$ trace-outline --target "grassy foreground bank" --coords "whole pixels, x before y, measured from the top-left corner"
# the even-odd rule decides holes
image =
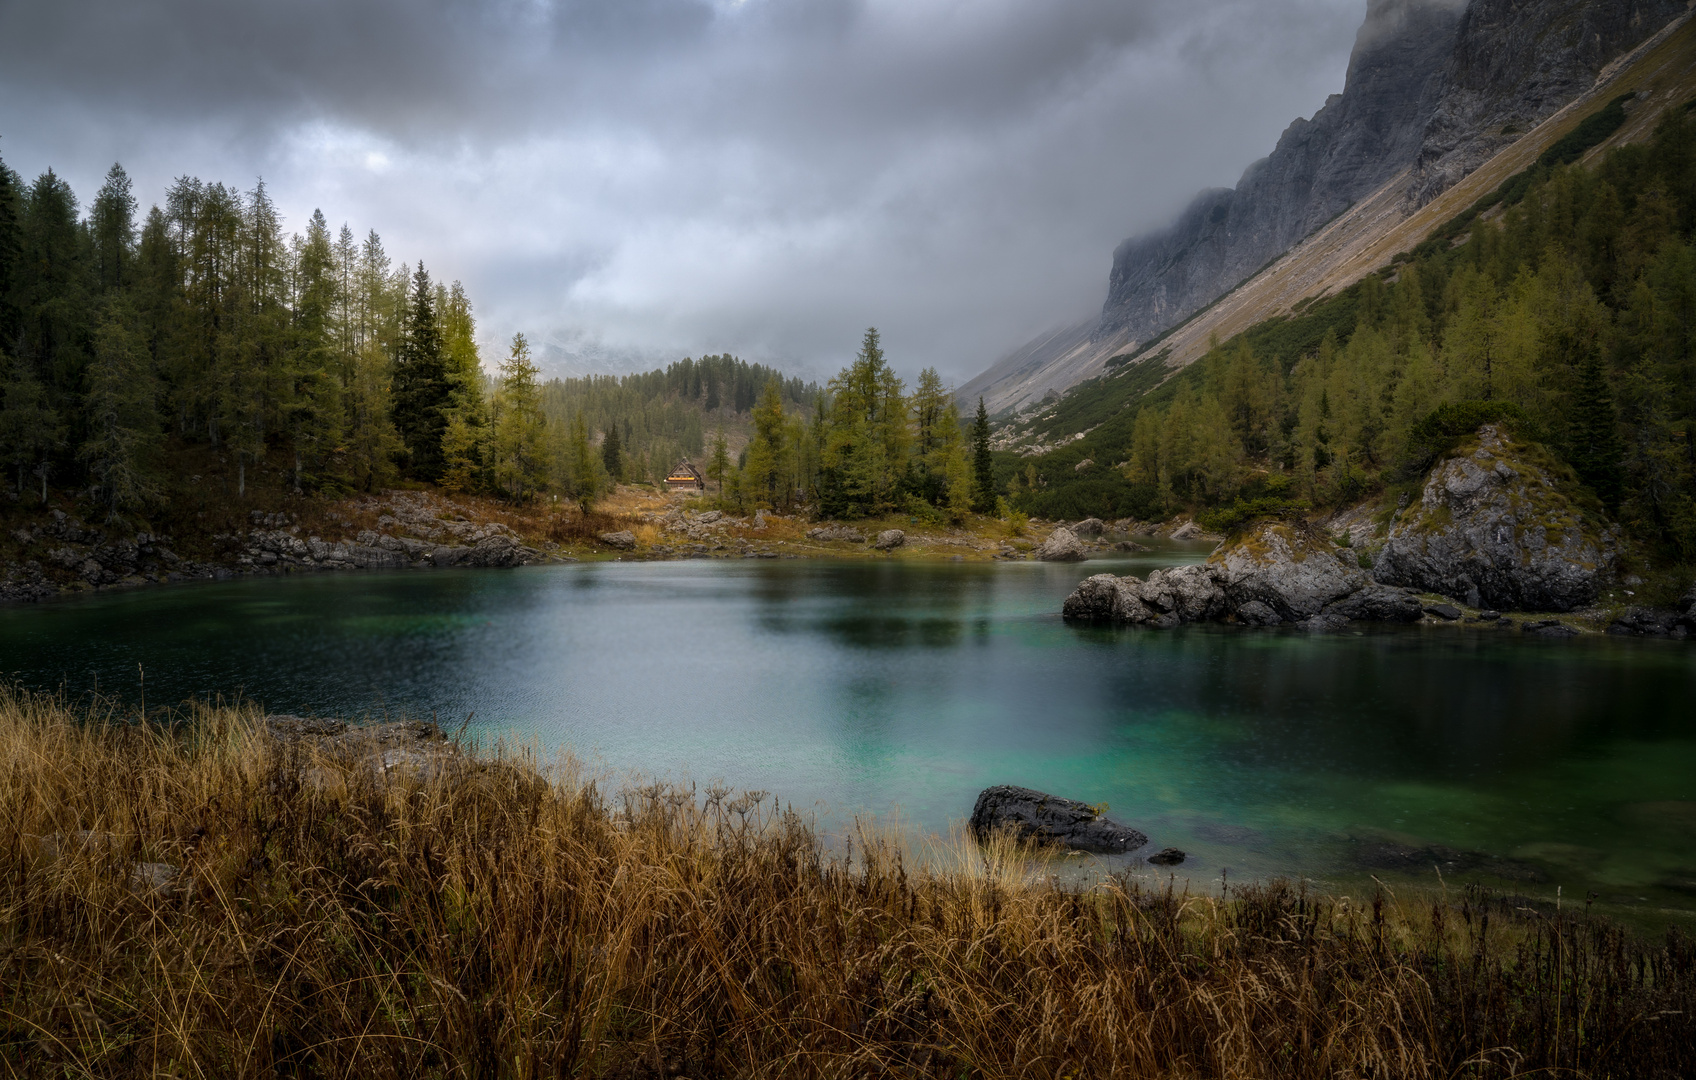
[[[14,1076],[1197,1077],[1687,1076],[1696,1070],[1696,951],[1682,937],[1642,942],[1581,911],[1537,912],[1461,890],[1442,900],[1316,898],[1279,884],[1232,890],[1226,899],[1150,891],[1125,878],[1084,891],[1058,887],[1005,846],[940,851],[921,866],[886,838],[858,836],[849,856],[833,855],[802,819],[757,794],[651,788],[619,794],[516,755],[384,771],[353,747],[319,750],[269,739],[256,713],[202,707],[173,727],[133,724],[16,691],[0,691],[0,1072]]]

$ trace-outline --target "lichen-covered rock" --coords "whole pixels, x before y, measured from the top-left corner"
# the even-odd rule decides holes
[[[1329,605],[1342,600],[1372,584],[1348,549],[1337,549],[1329,540],[1284,522],[1265,522],[1218,550],[1209,561],[1217,571],[1232,609],[1255,601],[1274,611],[1283,621],[1298,622],[1320,614]]]
[[[898,529],[882,530],[873,545],[877,550],[889,551],[904,545],[906,540],[904,531]]]
[[[1066,562],[1083,561],[1087,556],[1087,551],[1082,543],[1072,531],[1063,525],[1055,529],[1034,554],[1038,560],[1054,562]]]
[[[1615,534],[1576,500],[1576,482],[1563,468],[1490,424],[1479,430],[1477,442],[1437,465],[1427,478],[1420,502],[1396,519],[1373,567],[1373,576],[1381,583],[1437,592],[1475,607],[1487,605],[1499,609],[1566,611],[1591,603],[1612,575],[1616,557]]]
[[[1122,853],[1136,850],[1148,844],[1148,837],[1136,829],[1110,820],[1088,804],[1017,786],[1003,785],[984,789],[977,798],[970,820],[972,832],[981,839],[1001,829],[1009,829],[1019,837],[1043,843],[1055,843],[1082,850],[1106,853]]]
[[[1231,621],[1248,626],[1300,625],[1311,630],[1333,630],[1351,621],[1417,621],[1423,613],[1419,599],[1407,591],[1375,583],[1352,561],[1352,551],[1335,549],[1328,540],[1282,522],[1266,522],[1215,552],[1208,562],[1154,571],[1144,581],[1132,576],[1096,575],[1079,584],[1063,605],[1063,616],[1072,621],[1117,623],[1167,628],[1190,622]]]

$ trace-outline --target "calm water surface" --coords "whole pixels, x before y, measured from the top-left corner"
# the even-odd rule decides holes
[[[1099,571],[1136,572],[1204,557],[1205,549],[1176,546],[1136,558],[1069,566],[785,561],[618,563],[495,571],[330,575],[152,589],[0,610],[0,672],[33,686],[136,696],[140,664],[150,704],[240,691],[278,712],[433,715],[451,727],[467,717],[479,737],[513,736],[571,750],[609,770],[770,790],[794,805],[828,808],[827,825],[867,810],[940,831],[967,814],[978,789],[1011,782],[1110,804],[1112,815],[1192,854],[1183,868],[1195,882],[1295,872],[1341,888],[1368,880],[1437,883],[1429,865],[1385,866],[1382,850],[1441,847],[1499,859],[1514,890],[1581,899],[1587,892],[1647,919],[1696,908],[1696,648],[1680,643],[1589,638],[1553,642],[1479,628],[1384,628],[1327,636],[1194,627],[1170,632],[1070,628],[1056,614],[1076,580]]]

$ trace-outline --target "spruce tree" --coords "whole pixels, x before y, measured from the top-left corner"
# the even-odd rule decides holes
[[[160,496],[153,459],[161,434],[157,406],[157,383],[152,370],[152,360],[135,325],[135,315],[125,301],[114,301],[96,332],[93,356],[87,369],[85,406],[88,433],[77,453],[95,478],[109,521],[118,520],[124,512],[140,509]]]
[[[21,317],[16,302],[16,292],[21,284],[23,245],[20,215],[20,185],[15,175],[0,159],[0,352],[16,352],[19,347],[18,337],[21,331]]]
[[[131,266],[134,256],[137,202],[132,192],[131,180],[121,166],[115,163],[108,172],[105,183],[92,204],[89,226],[95,253],[95,270],[99,288],[103,290],[121,289],[131,284]]]
[[[973,509],[980,513],[991,513],[995,507],[994,473],[990,439],[991,432],[989,418],[984,401],[980,396],[972,429],[973,474],[974,488]]]
[[[539,372],[533,361],[525,335],[515,334],[508,357],[501,362],[499,390],[497,396],[493,440],[496,484],[517,502],[531,497],[541,485],[544,421],[541,411],[537,380]]]
[[[1570,461],[1581,480],[1597,494],[1610,511],[1617,511],[1623,490],[1623,468],[1624,449],[1618,430],[1618,414],[1600,357],[1592,353],[1581,365],[1573,400]]]
[[[447,377],[433,289],[422,262],[412,276],[412,292],[407,313],[407,325],[394,372],[393,421],[409,453],[407,472],[416,478],[433,482],[441,477],[443,469],[442,439],[447,425],[446,409],[450,403],[452,388]]]
[[[608,475],[615,484],[622,475],[622,467],[621,440],[617,421],[612,421],[607,427],[601,449],[602,461]]]

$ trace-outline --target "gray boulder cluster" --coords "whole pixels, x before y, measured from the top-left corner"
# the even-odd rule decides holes
[[[170,549],[167,539],[145,531],[129,536],[114,536],[101,529],[89,527],[54,509],[39,527],[14,529],[12,537],[29,557],[8,567],[0,584],[0,600],[36,601],[58,593],[61,587],[45,572],[48,566],[72,573],[80,582],[79,587],[102,587],[215,576],[228,570],[183,559]]]
[[[1328,541],[1290,524],[1267,522],[1205,563],[1154,571],[1144,581],[1132,576],[1096,575],[1083,581],[1064,603],[1063,614],[1069,620],[1111,622],[1167,628],[1189,622],[1232,621],[1259,627],[1289,623],[1316,629],[1334,628],[1354,619],[1381,621],[1418,621],[1424,609],[1412,591],[1377,584],[1359,567],[1353,550],[1336,548]]]
[[[1293,624],[1331,630],[1349,621],[1417,621],[1427,612],[1449,620],[1462,614],[1448,605],[1423,606],[1417,593],[1434,592],[1474,607],[1564,612],[1592,602],[1614,571],[1618,533],[1589,517],[1572,495],[1570,479],[1538,463],[1533,448],[1517,444],[1492,425],[1479,430],[1477,445],[1440,463],[1428,476],[1420,502],[1396,516],[1375,556],[1355,547],[1340,547],[1305,523],[1262,522],[1215,552],[1205,564],[1155,571],[1146,580],[1102,574],[1086,579],[1064,602],[1067,619],[1172,627],[1186,622],[1225,621],[1254,626]],[[1664,620],[1644,614],[1618,632],[1652,632]],[[1523,627],[1552,636],[1572,631],[1551,621]]]
[[[221,537],[227,545],[237,547],[236,564],[257,570],[282,569],[351,569],[432,567],[513,567],[546,560],[545,555],[524,545],[514,532],[499,522],[474,522],[457,513],[447,517],[448,510],[427,495],[392,491],[377,522],[380,530],[360,530],[353,540],[326,541],[311,535],[302,538],[299,527],[283,515],[254,513],[254,528],[243,536]]]
[[[182,558],[172,549],[170,538],[143,531],[124,537],[87,525],[55,509],[39,527],[15,529],[11,536],[23,557],[0,567],[0,600],[37,601],[67,590],[134,586],[151,583],[305,571],[424,567],[510,567],[545,561],[551,557],[527,546],[503,523],[469,521],[450,504],[416,492],[388,492],[363,501],[361,511],[378,513],[376,529],[359,530],[352,539],[328,540],[303,532],[298,520],[290,514],[252,511],[245,529],[214,535],[215,560],[203,562]]]

